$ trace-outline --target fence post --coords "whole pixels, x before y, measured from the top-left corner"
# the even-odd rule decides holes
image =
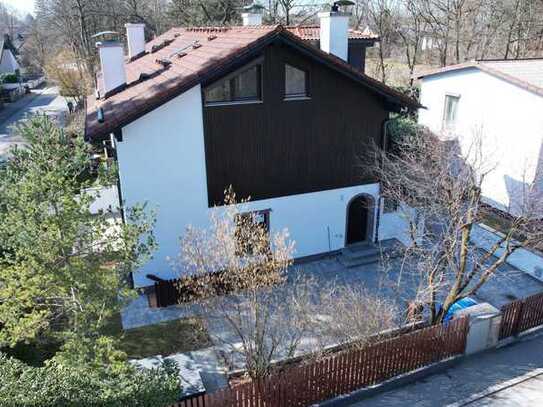
[[[523,300],[519,303],[519,307],[516,309],[514,322],[512,328],[511,332],[511,336],[516,336],[519,334],[520,330],[520,325],[522,318],[524,310],[525,300]]]
[[[496,346],[499,338],[502,315],[498,309],[487,303],[481,303],[462,310],[457,312],[455,316],[460,317],[464,316],[469,319],[468,324],[468,329],[464,354],[473,354]]]

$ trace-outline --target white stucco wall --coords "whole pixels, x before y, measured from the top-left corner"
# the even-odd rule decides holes
[[[0,61],[0,73],[13,73],[18,69],[20,68],[18,63],[10,49],[7,49],[2,52],[2,57]]]
[[[413,244],[413,240],[409,232],[409,221],[415,220],[416,213],[414,210],[408,207],[404,207],[394,212],[386,213],[382,211],[379,226],[379,240],[396,239],[403,243],[406,246],[410,246]]]
[[[506,262],[512,266],[530,275],[543,283],[543,256],[538,252],[522,248],[518,248],[508,257]],[[471,240],[476,246],[488,252],[503,238],[503,234],[486,225],[481,223],[474,226],[472,231]],[[500,248],[496,250],[495,255],[502,256],[506,247],[503,243]]]
[[[539,166],[543,165],[541,154],[543,135],[543,97],[474,68],[470,68],[423,78],[421,85],[421,104],[427,108],[419,110],[419,122],[439,133],[441,129],[445,97],[447,93],[460,95],[458,107],[456,133],[461,143],[464,153],[469,152],[474,140],[479,137],[483,140],[482,150],[485,156],[486,168],[495,167],[483,183],[483,193],[488,202],[500,209],[516,213],[524,197],[528,195],[527,188],[535,181]],[[538,175],[535,194],[543,189],[543,179]]]
[[[205,227],[209,223],[210,211],[221,209],[208,208],[204,145],[203,120],[200,85],[199,85],[123,128],[123,141],[116,144],[123,201],[127,207],[146,202],[148,207],[156,210],[157,216],[154,231],[159,247],[152,260],[133,276],[137,287],[153,284],[144,276],[149,273],[164,278],[177,278],[167,258],[174,259],[179,255],[179,239],[187,226]],[[344,248],[348,202],[355,196],[362,193],[370,194],[379,203],[379,184],[369,184],[331,190],[256,201],[244,204],[244,209],[251,210],[271,209],[270,222],[272,233],[287,228],[296,245],[295,257],[302,257]],[[401,232],[395,217],[380,220],[380,229],[387,231],[386,238],[395,237]]]
[[[100,212],[106,212],[119,213],[119,201],[118,190],[116,186],[108,186],[104,187],[94,187],[86,189],[84,192],[96,198],[90,205],[89,210],[92,214],[96,214]]]
[[[158,213],[154,231],[159,247],[152,260],[134,275],[136,286],[150,285],[150,281],[145,278],[145,274],[149,273],[168,278],[170,269],[166,256],[175,257],[178,252],[179,237],[188,223],[200,227],[204,218],[203,208],[207,208],[207,184],[206,180],[201,95],[201,88],[197,86],[156,109],[123,128],[123,141],[117,143],[117,151],[122,198],[126,208],[142,202]]]

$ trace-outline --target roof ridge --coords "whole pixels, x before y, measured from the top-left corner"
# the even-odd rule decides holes
[[[525,80],[518,77],[494,68],[485,64],[480,64],[480,69],[488,73],[504,80],[510,83],[518,86],[524,89],[535,93],[543,97],[543,87],[535,85]]]
[[[488,74],[503,80],[509,83],[541,96],[543,96],[543,86],[533,83],[526,79],[508,72],[502,67],[495,66],[490,62],[514,62],[519,60],[488,61],[475,60],[459,64],[451,65],[416,75],[417,80],[427,77],[469,68],[475,68]],[[543,61],[543,58],[534,58],[530,60]]]
[[[259,25],[255,25],[245,26],[241,25],[223,26],[201,26],[181,27],[177,27],[178,29],[190,32],[227,32],[234,29],[241,29],[252,30],[262,28],[276,28],[282,24],[261,24]]]
[[[320,28],[320,25],[316,24],[299,24],[297,25],[288,25],[284,27],[288,29],[295,28]]]
[[[490,62],[518,62],[535,61],[539,61],[543,60],[543,57],[525,57],[527,58],[509,59],[502,59],[498,58],[494,59],[477,59],[476,61],[481,63]]]
[[[172,45],[168,45],[152,56],[148,54],[126,66],[131,68],[127,80],[127,86],[121,91],[106,99],[98,100],[91,96],[92,105],[87,105],[86,133],[91,138],[101,137],[133,121],[196,85],[212,80],[222,72],[236,66],[249,58],[253,58],[256,52],[280,36],[289,41],[292,46],[313,57],[332,68],[340,70],[343,74],[397,105],[415,108],[420,107],[417,102],[405,95],[363,74],[336,56],[331,55],[308,43],[294,32],[279,24],[278,25],[245,27],[249,34],[240,34],[241,31],[221,27],[222,34],[217,31],[217,37],[223,37],[224,41],[215,40],[209,48],[213,50],[208,59],[202,57],[202,51],[192,52],[183,52],[181,58],[170,59],[166,61],[156,60],[172,55]],[[194,40],[212,33],[209,27],[202,27],[198,30],[172,29],[153,40],[152,45],[156,45],[173,36],[175,40]],[[99,122],[97,112],[101,108],[108,120]],[[196,32],[192,35],[182,33]],[[148,42],[145,48],[150,49]],[[207,43],[202,44],[203,49]]]

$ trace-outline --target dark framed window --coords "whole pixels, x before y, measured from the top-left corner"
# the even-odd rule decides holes
[[[445,96],[443,116],[443,128],[446,130],[454,130],[456,124],[457,118],[458,105],[460,100],[460,96],[458,95],[447,94]]]
[[[289,64],[285,64],[285,99],[294,98],[300,98],[309,97],[309,75],[307,71],[291,65]]]
[[[265,235],[267,240],[269,236],[270,228],[270,210],[262,210],[260,211],[248,212],[237,215],[235,235],[237,242],[237,247],[236,251],[238,255],[247,255],[256,254],[255,249],[262,253],[269,249],[269,240],[263,241],[259,238],[261,233]],[[258,230],[254,228],[259,228]]]
[[[399,204],[397,200],[389,198],[383,198],[383,212],[386,213],[393,213],[398,211],[399,209]]]
[[[262,64],[256,64],[243,70],[212,85],[205,90],[205,103],[211,105],[217,103],[255,102],[262,101]]]

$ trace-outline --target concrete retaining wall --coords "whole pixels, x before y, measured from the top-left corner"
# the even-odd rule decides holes
[[[516,268],[530,275],[543,283],[543,257],[534,252],[521,248],[516,250],[508,258],[507,263]],[[488,252],[499,240],[504,235],[484,224],[479,224],[473,227],[471,240],[476,246]],[[497,257],[503,253],[504,248],[499,248],[496,253]]]

